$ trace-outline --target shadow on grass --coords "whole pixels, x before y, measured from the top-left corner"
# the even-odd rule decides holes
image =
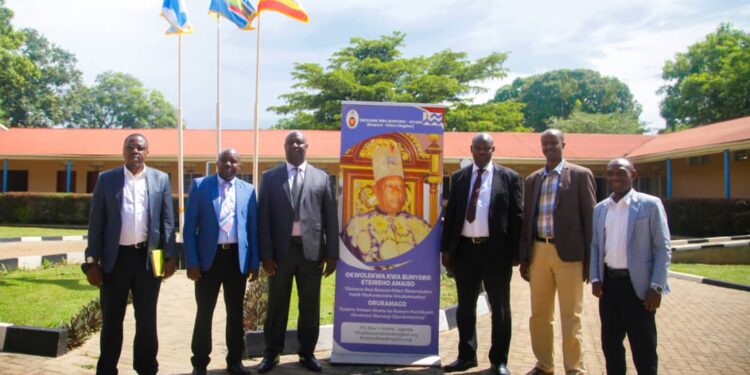
[[[93,287],[81,281],[81,279],[72,278],[52,279],[41,279],[30,277],[15,277],[11,279],[5,278],[0,278],[0,287],[10,287],[26,283],[34,285],[55,285],[70,290],[81,291],[88,290],[92,290]]]

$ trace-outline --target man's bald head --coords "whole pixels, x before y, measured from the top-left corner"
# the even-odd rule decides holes
[[[618,158],[610,161],[607,166],[606,175],[607,182],[614,196],[613,199],[617,201],[626,195],[632,188],[633,182],[637,176],[637,172],[632,162],[624,158]]]
[[[546,165],[548,171],[553,169],[562,161],[565,144],[563,132],[558,129],[550,128],[541,133],[540,138],[542,150],[543,153],[547,162]]]
[[[229,148],[220,152],[216,162],[218,173],[221,178],[226,181],[230,181],[234,179],[238,173],[241,168],[241,165],[239,153],[233,148]]]
[[[471,151],[474,162],[478,167],[483,168],[487,166],[491,162],[492,154],[495,150],[493,138],[489,133],[477,133],[472,139]]]

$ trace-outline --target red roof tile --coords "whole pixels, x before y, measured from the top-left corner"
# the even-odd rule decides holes
[[[177,129],[140,129],[136,130],[11,128],[8,132],[0,130],[0,158],[120,158],[122,142],[129,133],[140,132],[148,138],[151,158],[177,158],[178,148]],[[678,150],[749,140],[750,136],[750,117],[738,119],[669,134],[654,135],[566,134],[565,157],[572,160],[606,161],[620,156],[641,157]],[[543,160],[538,133],[493,133],[496,149],[494,156],[499,159]],[[339,157],[340,131],[309,130],[304,132],[309,144],[308,157],[312,159],[335,159]],[[215,156],[215,131],[210,129],[190,129],[184,131],[184,154],[187,159],[203,159]],[[275,159],[284,158],[283,143],[287,130],[260,130],[260,157]],[[470,158],[470,146],[473,133],[447,132],[444,139],[445,159]],[[253,131],[249,130],[223,130],[222,135],[222,147],[235,147],[243,155],[252,155],[254,151]]]

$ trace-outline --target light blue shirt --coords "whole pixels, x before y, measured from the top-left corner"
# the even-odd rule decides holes
[[[230,185],[226,194],[233,196],[234,207],[231,210],[236,213],[234,218],[232,228],[228,234],[220,229],[219,231],[218,244],[238,243],[237,235],[236,200],[236,178],[233,178],[231,181],[227,181]],[[218,190],[221,203],[216,214],[217,218],[217,222],[221,222],[221,208],[226,198],[224,194],[223,187],[225,181],[217,174]]]

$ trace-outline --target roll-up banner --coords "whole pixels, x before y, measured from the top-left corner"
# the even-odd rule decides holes
[[[443,164],[443,139],[445,107],[440,105],[402,103],[342,102],[340,171],[337,179],[341,220],[340,243],[340,258],[337,269],[334,320],[334,340],[331,363],[382,364],[440,366],[438,336],[440,288],[440,265],[441,199]]]

